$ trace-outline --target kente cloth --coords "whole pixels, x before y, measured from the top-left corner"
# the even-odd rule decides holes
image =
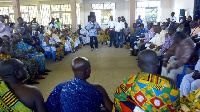
[[[46,103],[45,104],[49,112],[98,112],[100,111],[100,107],[103,101],[103,97],[99,90],[95,87],[80,79],[76,78],[74,78],[67,82],[57,85],[53,91],[48,98]]]
[[[1,112],[33,112],[32,110],[27,107],[21,102],[19,100],[11,91],[7,86],[5,83],[6,82],[1,82],[0,85],[0,109]]]
[[[139,107],[143,110],[149,112],[174,112],[179,105],[180,99],[180,94],[179,89],[168,81],[168,80],[162,78],[156,75],[154,75],[147,73],[143,72],[138,75],[132,76],[128,78],[126,78],[116,90],[116,92],[114,96],[114,101],[113,112],[133,112],[133,111],[137,105]]]
[[[181,96],[180,101],[180,103],[181,107],[180,112],[199,112],[200,110],[200,88],[191,92],[186,96]]]
[[[0,60],[4,60],[9,59],[12,57],[10,55],[6,55],[0,52]]]
[[[39,69],[37,70],[42,71],[45,69],[45,59],[44,54],[40,52],[40,53],[37,52],[34,48],[34,47],[27,44],[23,42],[18,42],[18,48],[23,50],[24,51],[30,51],[28,50],[32,49],[35,51],[32,53],[27,53],[27,54],[29,57],[30,58],[36,59],[39,64]]]

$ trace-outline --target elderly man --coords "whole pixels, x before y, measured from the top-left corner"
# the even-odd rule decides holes
[[[176,82],[177,82],[177,75],[181,73],[182,73],[184,67],[183,66],[187,64],[190,65],[195,65],[198,59],[198,57],[195,48],[194,43],[191,38],[187,38],[187,36],[182,32],[178,32],[174,34],[174,43],[171,47],[167,52],[163,60],[163,64],[162,71],[161,75],[164,76],[168,77],[172,79]],[[188,69],[187,68],[186,73],[190,73],[191,71],[192,70]]]
[[[39,89],[33,86],[30,86],[22,84],[20,82],[27,78],[27,72],[22,62],[16,59],[7,59],[9,60],[5,60],[0,63],[0,75],[4,81],[0,83],[1,92],[0,90],[0,104],[1,104],[0,108],[1,112],[12,112],[10,111],[17,112],[21,111],[26,112],[33,112],[31,111],[40,112],[45,112],[45,107],[43,97]]]
[[[183,95],[187,95],[192,91],[197,89],[200,88],[200,61],[199,59],[195,67],[195,72],[189,73],[191,74],[186,74],[184,77],[180,86],[180,93],[181,97]]]
[[[56,86],[52,93],[50,95],[46,103],[46,106],[49,112],[58,112],[62,111],[77,112],[99,112],[101,104],[103,104],[108,111],[111,112],[112,110],[112,106],[113,104],[104,88],[101,85],[97,84],[93,84],[86,81],[90,76],[91,70],[91,66],[89,60],[83,57],[78,57],[74,59],[73,59],[71,64],[74,75],[75,78],[70,80],[70,81],[62,83]]]
[[[135,75],[127,78],[123,80],[121,84],[116,90],[114,101],[114,107],[113,112],[149,112],[164,111],[168,112],[171,111],[175,111],[178,106],[179,106],[178,101],[179,103],[179,90],[176,88],[171,79],[163,77],[156,75],[157,71],[158,60],[157,56],[155,52],[151,50],[145,50],[141,52],[140,53],[138,57],[138,66],[140,67],[141,71],[142,72],[137,75]]]

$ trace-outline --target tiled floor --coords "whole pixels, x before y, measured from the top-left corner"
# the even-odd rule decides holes
[[[46,78],[47,79],[39,80],[40,84],[38,85],[34,85],[36,86],[40,89],[44,97],[45,102],[49,95],[56,85],[62,82],[68,81],[73,78],[73,74],[71,68],[71,63],[72,59],[76,57],[81,56],[88,58],[90,61],[92,69],[91,77],[88,80],[89,82],[94,83],[98,83],[102,85],[106,90],[112,101],[113,97],[116,87],[120,85],[121,81],[125,78],[129,76],[134,75],[139,72],[139,70],[136,63],[136,58],[138,57],[131,57],[129,53],[129,50],[124,48],[109,48],[104,45],[98,47],[100,48],[96,51],[90,51],[90,47],[87,45],[88,46],[84,46],[75,53],[72,53],[66,56],[65,57],[62,61],[53,63],[51,59],[46,62],[46,68],[47,68],[53,71],[47,76],[45,76]]]

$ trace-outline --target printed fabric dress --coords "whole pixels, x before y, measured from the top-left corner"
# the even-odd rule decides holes
[[[142,72],[141,74],[130,77],[125,79],[122,83],[116,90],[116,92],[114,96],[114,103],[113,112],[139,112],[134,109],[138,107],[145,112],[175,112],[178,107],[179,107],[180,101],[180,92],[178,88],[170,83],[169,81],[158,76],[147,73]]]
[[[40,52],[39,54],[35,49],[33,49],[35,48],[23,42],[18,42],[18,48],[24,51],[30,51],[28,50],[32,49],[35,51],[32,53],[27,53],[27,54],[29,57],[30,58],[36,59],[39,64],[39,69],[37,70],[42,71],[44,71],[45,67],[45,59],[44,54]]]

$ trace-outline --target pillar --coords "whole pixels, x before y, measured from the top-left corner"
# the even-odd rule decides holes
[[[21,16],[20,8],[20,4],[19,0],[12,0],[13,5],[14,15],[15,25],[19,25],[18,24],[17,18]]]
[[[76,0],[70,0],[71,12],[72,28],[72,30],[75,31],[78,29],[75,27],[77,27],[77,23],[76,10]]]
[[[133,27],[133,23],[135,23],[135,16],[136,8],[136,4],[135,0],[130,0],[130,23],[131,33],[135,32],[134,31]]]

